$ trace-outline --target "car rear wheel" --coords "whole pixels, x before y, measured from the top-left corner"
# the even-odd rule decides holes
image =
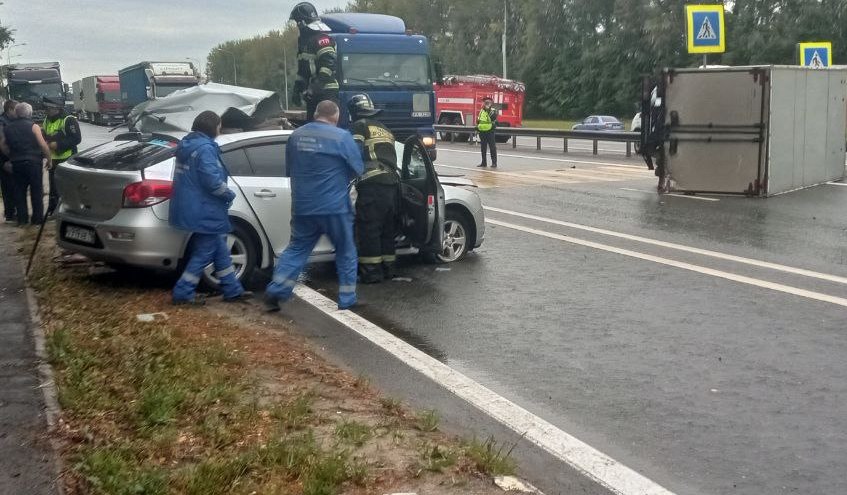
[[[227,245],[230,250],[230,254],[232,261],[232,265],[235,270],[235,276],[244,286],[248,286],[257,265],[258,255],[258,250],[254,238],[246,228],[237,223],[233,223],[233,231],[227,234]],[[211,263],[204,270],[202,278],[202,283],[207,287],[213,290],[217,290],[220,286],[220,282],[214,275],[214,267]]]
[[[442,263],[449,263],[457,261],[463,258],[469,250],[471,233],[470,226],[467,216],[459,212],[449,209],[446,213],[444,225],[444,238],[441,251],[436,256],[437,260]]]

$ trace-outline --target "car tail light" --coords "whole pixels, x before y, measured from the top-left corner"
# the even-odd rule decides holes
[[[172,182],[165,180],[144,180],[144,181],[133,183],[126,186],[123,192],[123,207],[128,208],[140,208],[147,207],[158,204],[170,199],[172,192]]]

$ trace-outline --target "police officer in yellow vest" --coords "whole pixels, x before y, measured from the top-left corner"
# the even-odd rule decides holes
[[[497,168],[497,155],[495,135],[497,112],[493,105],[493,100],[489,97],[483,98],[483,107],[480,111],[477,121],[477,128],[481,146],[482,158],[482,163],[477,167],[487,167],[487,155],[486,148],[490,149],[492,163],[491,168]]]
[[[45,97],[43,101],[45,106],[47,115],[42,126],[42,131],[51,151],[52,165],[49,171],[49,183],[50,189],[47,215],[51,214],[57,206],[59,196],[54,184],[54,170],[57,165],[65,161],[77,152],[77,147],[81,141],[81,133],[79,124],[76,118],[67,114],[64,110],[65,102],[56,98]]]
[[[348,111],[352,122],[350,129],[354,139],[361,150],[364,164],[364,173],[356,182],[357,193],[355,230],[358,249],[360,282],[365,283],[375,283],[394,278],[396,256],[395,249],[395,239],[397,232],[397,205],[400,179],[397,170],[397,160],[394,137],[390,130],[374,118],[382,111],[375,108],[368,94],[353,95],[348,103]]]

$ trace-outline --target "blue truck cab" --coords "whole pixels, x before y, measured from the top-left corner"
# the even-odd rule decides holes
[[[426,147],[431,158],[435,159],[435,133],[434,129],[435,101],[429,39],[424,36],[410,34],[402,19],[388,15],[356,13],[322,15],[321,19],[332,31],[327,34],[335,40],[337,51],[337,73],[341,114],[339,125],[346,128],[351,123],[346,106],[352,95],[367,93],[381,113],[378,119],[392,131],[398,141],[405,141],[409,136],[418,135]]]

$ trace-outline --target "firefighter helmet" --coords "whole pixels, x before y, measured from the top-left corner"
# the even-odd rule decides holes
[[[380,109],[376,109],[370,97],[367,94],[364,93],[358,94],[351,97],[347,104],[348,111],[352,119],[355,120],[362,118],[375,116],[382,112]]]
[[[290,19],[294,21],[299,25],[300,23],[307,25],[321,20],[316,9],[310,2],[300,2],[291,10]]]

